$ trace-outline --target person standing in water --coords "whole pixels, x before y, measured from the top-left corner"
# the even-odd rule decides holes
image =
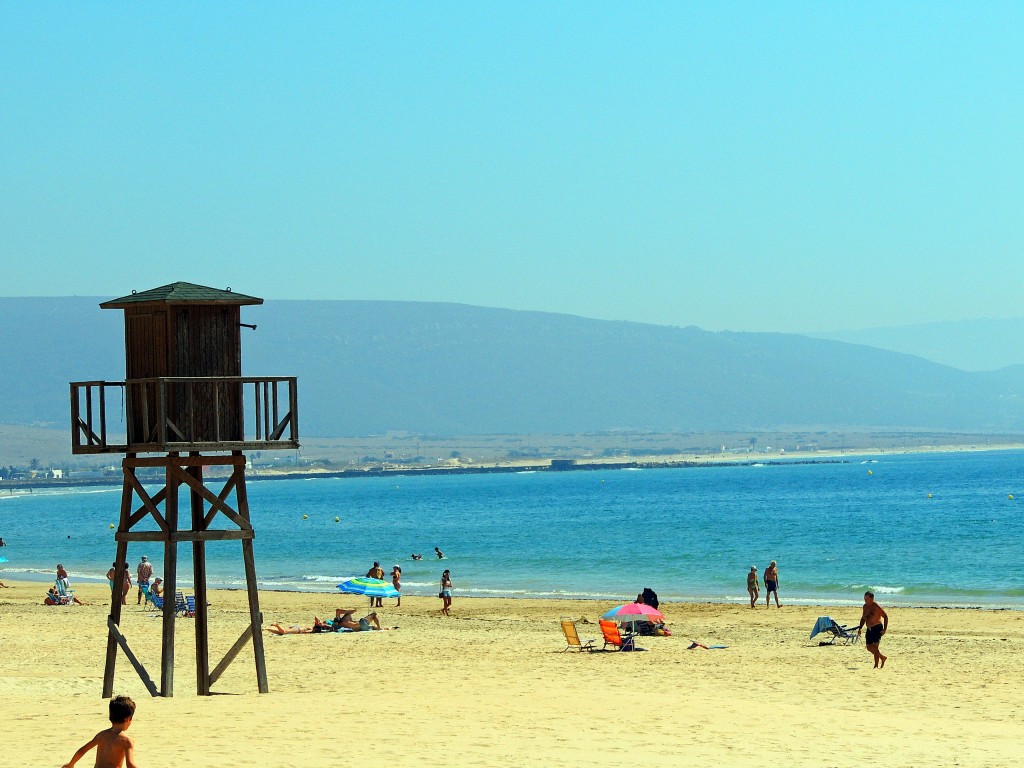
[[[776,561],[772,560],[766,569],[764,575],[764,581],[766,592],[766,607],[770,607],[770,602],[772,594],[774,593],[777,608],[781,607],[779,603],[778,589],[779,579]]]

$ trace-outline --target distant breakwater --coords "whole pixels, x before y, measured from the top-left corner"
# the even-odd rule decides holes
[[[827,459],[774,459],[742,461],[635,461],[611,462],[579,462],[571,460],[552,460],[541,464],[440,467],[370,467],[372,468],[317,471],[278,471],[262,473],[258,471],[245,474],[249,481],[261,481],[330,478],[355,478],[397,476],[463,475],[480,474],[502,474],[526,472],[559,472],[640,469],[669,469],[678,468],[848,464],[850,460],[831,458]],[[0,480],[0,494],[29,491],[36,489],[73,488],[101,486],[122,486],[124,476],[112,475],[107,477],[97,478],[26,479]],[[158,480],[155,476],[144,480]]]

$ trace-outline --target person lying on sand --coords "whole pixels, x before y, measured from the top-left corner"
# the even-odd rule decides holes
[[[387,631],[398,627],[386,628],[382,627],[376,613],[372,613],[365,617],[358,620],[351,618],[357,609],[336,609],[336,617],[332,622],[324,621],[315,616],[313,626],[307,627],[292,625],[285,627],[278,623],[274,623],[265,628],[266,631],[276,635],[336,632],[342,629],[353,631]]]
[[[322,621],[318,617],[314,617],[314,624],[309,627],[304,627],[296,625],[291,625],[288,627],[284,627],[279,623],[271,624],[264,630],[277,635],[318,633],[336,631],[336,627],[332,623]]]
[[[336,617],[334,621],[334,626],[340,626],[355,631],[372,631],[376,630],[383,631],[392,628],[383,628],[380,623],[379,619],[376,612],[372,612],[365,617],[355,620],[351,617],[358,609],[344,609],[338,608],[336,611]]]

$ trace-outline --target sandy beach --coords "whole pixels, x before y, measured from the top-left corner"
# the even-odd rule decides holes
[[[884,670],[874,670],[863,645],[822,647],[807,635],[819,614],[856,623],[857,610],[820,607],[773,608],[682,603],[662,604],[674,636],[642,638],[646,653],[564,653],[559,617],[589,618],[578,627],[583,638],[600,636],[595,620],[611,605],[587,601],[459,599],[457,590],[451,619],[441,617],[438,599],[407,597],[398,609],[390,599],[380,613],[385,626],[400,626],[393,632],[265,637],[271,693],[258,695],[251,649],[241,654],[207,698],[195,697],[194,635],[191,620],[178,620],[174,698],[151,698],[123,655],[119,655],[115,691],[133,696],[139,706],[131,731],[142,766],[305,766],[342,760],[396,766],[436,763],[465,766],[642,764],[839,766],[877,758],[889,766],[1005,766],[1017,763],[1024,727],[1021,707],[1024,673],[1024,611],[891,608],[890,630],[881,647],[891,658]],[[0,593],[0,712],[5,734],[0,766],[60,766],[106,722],[106,702],[100,698],[107,592],[103,585],[77,585],[85,607],[46,607],[40,603],[46,588],[38,583],[12,582]],[[364,599],[335,595],[263,592],[260,600],[266,623],[305,624],[342,606],[365,607]],[[245,593],[215,590],[211,594],[211,663],[216,663],[245,627]],[[134,595],[121,624],[134,651],[159,680],[159,615],[134,606]],[[722,650],[688,650],[691,641],[730,646]]]

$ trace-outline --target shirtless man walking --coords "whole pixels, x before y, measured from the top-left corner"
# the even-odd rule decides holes
[[[766,594],[766,607],[770,608],[771,595],[774,593],[777,608],[780,607],[778,594],[779,578],[777,565],[775,560],[772,560],[763,575]]]
[[[887,632],[888,618],[886,611],[875,601],[873,592],[869,591],[865,593],[865,603],[863,607],[862,616],[857,631],[859,637],[862,628],[866,625],[868,629],[866,634],[865,643],[867,650],[873,654],[874,660],[874,668],[884,667],[887,657],[881,654],[879,650],[879,644],[882,637]]]
[[[148,562],[147,556],[142,556],[139,564],[137,568],[137,585],[138,589],[137,598],[137,605],[141,605],[144,591],[144,587],[148,591],[150,582],[153,572],[153,568],[152,564]]]

